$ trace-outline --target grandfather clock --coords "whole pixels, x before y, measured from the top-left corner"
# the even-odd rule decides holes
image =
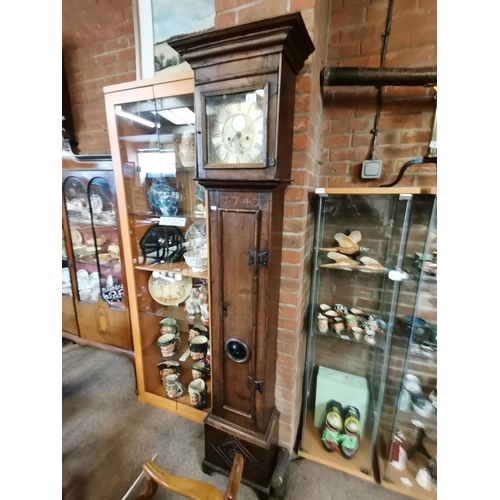
[[[296,76],[314,49],[301,15],[297,13],[224,29],[173,39],[169,44],[184,57],[194,70],[197,153],[197,179],[208,191],[211,297],[212,410],[205,420],[205,457],[202,470],[229,474],[236,450],[244,456],[243,482],[254,488],[261,498],[271,494],[272,477],[277,464],[279,413],[275,406],[276,353],[281,264],[284,192],[291,180],[292,148]]]

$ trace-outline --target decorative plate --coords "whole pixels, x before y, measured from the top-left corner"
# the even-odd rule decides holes
[[[148,285],[149,291],[153,299],[161,305],[170,306],[181,304],[183,302],[188,298],[192,287],[192,278],[182,276],[182,280],[171,282],[160,277],[155,279],[152,273]]]
[[[101,213],[103,210],[104,202],[103,204],[103,199],[101,195],[97,193],[94,193],[90,195],[90,201],[92,210],[94,214]]]
[[[83,235],[77,229],[71,228],[70,230],[71,238],[72,242],[77,244],[79,245],[83,243]]]
[[[206,243],[206,221],[201,219],[193,222],[185,232],[185,240],[191,242],[192,249],[201,249],[205,247]]]

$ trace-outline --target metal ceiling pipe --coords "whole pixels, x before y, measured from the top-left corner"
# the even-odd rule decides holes
[[[375,68],[353,67],[324,67],[321,72],[320,77],[320,84],[322,87],[339,86],[414,86],[437,85],[437,67],[415,68]]]

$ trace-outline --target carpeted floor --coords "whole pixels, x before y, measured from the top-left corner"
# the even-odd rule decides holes
[[[139,402],[135,390],[133,367],[125,357],[90,347],[80,347],[63,339],[62,358],[62,407],[63,411],[62,448],[62,477],[65,500],[121,500],[139,475],[143,462],[157,454],[155,462],[170,473],[211,483],[223,492],[228,478],[218,474],[206,475],[202,473],[200,465],[203,458],[203,426]],[[291,461],[287,500],[332,499],[409,500],[379,486],[304,459]],[[242,484],[239,500],[257,500],[256,494],[248,487]],[[159,489],[155,499],[178,499],[183,498]]]

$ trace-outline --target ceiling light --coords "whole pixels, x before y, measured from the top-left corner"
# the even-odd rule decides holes
[[[157,127],[157,124],[151,121],[129,112],[123,111],[121,106],[115,106],[115,114],[117,115],[131,120],[146,126],[153,128]],[[159,128],[159,123],[158,126]]]
[[[184,125],[186,122],[182,119],[176,115],[174,114],[169,110],[161,110],[157,112],[156,111],[152,111],[152,113],[157,114],[159,114],[166,119],[172,123],[176,125]]]
[[[183,108],[178,108],[171,110],[174,114],[182,119],[188,124],[194,124],[195,122],[195,115],[193,111],[186,107],[181,107]]]
[[[193,111],[186,107],[167,110],[151,111],[155,114],[159,114],[166,119],[176,125],[184,125],[186,124],[191,125],[195,123],[195,115]]]

